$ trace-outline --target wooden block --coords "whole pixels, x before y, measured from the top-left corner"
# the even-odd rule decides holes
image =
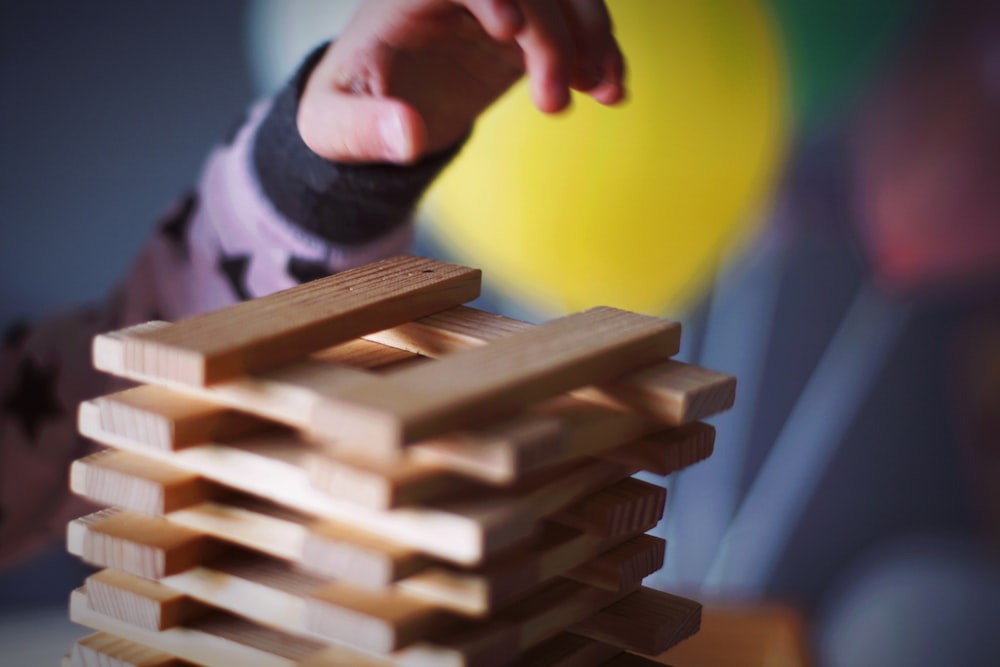
[[[247,563],[231,562],[205,565],[163,580],[165,585],[183,592],[211,607],[234,613],[261,624],[309,640],[319,637],[337,640],[339,645],[380,654],[401,646],[410,646],[393,654],[405,663],[415,656],[451,654],[468,664],[495,664],[498,637],[508,636],[517,646],[501,645],[509,660],[621,597],[621,593],[602,591],[566,581],[556,581],[488,621],[461,622],[418,606],[407,600],[354,589],[338,584],[321,585],[315,580],[287,569],[275,570],[257,561]],[[117,619],[131,623],[129,617]]]
[[[458,624],[458,618],[445,612],[439,605],[410,595],[405,589],[365,590],[347,583],[331,582],[294,570],[290,564],[235,549],[223,556],[153,582],[115,571],[105,571],[87,580],[91,605],[103,614],[146,628],[159,629],[176,626],[181,613],[190,618],[200,615],[201,609],[175,593],[180,592],[205,605],[225,610],[294,634],[331,640],[365,651],[387,653],[408,645],[428,635]],[[528,599],[541,600],[544,605],[553,604],[550,589],[566,590],[556,582]],[[614,549],[600,560],[621,560]],[[526,608],[535,609],[538,605],[527,604]]]
[[[605,664],[612,657],[621,654],[621,650],[612,646],[567,633],[563,633],[538,645],[521,656],[515,663],[517,667],[598,667]]]
[[[623,553],[618,548],[635,535],[609,538],[580,532],[557,524],[547,523],[544,530],[536,539],[520,548],[501,555],[486,565],[475,570],[462,570],[442,565],[432,565],[398,582],[397,587],[457,613],[474,616],[482,616],[522,598],[541,585],[559,576],[565,576],[581,583],[608,590],[622,591],[627,589],[630,581],[636,586],[642,581],[634,577],[642,571],[646,577],[662,567],[662,547],[654,545],[643,554],[635,554],[633,549]]]
[[[94,363],[96,368],[114,373],[117,369],[185,384],[205,386],[250,373],[273,369],[300,359],[313,352],[350,339],[470,301],[479,295],[481,271],[420,257],[402,256],[373,263],[216,311],[195,316],[165,327],[125,332],[99,338],[94,348]],[[107,345],[122,347],[120,367],[117,350],[108,354]]]
[[[70,473],[70,486],[72,491],[99,504],[116,506],[143,514],[162,515],[178,509],[210,500],[223,494],[218,487],[196,474],[127,452],[110,450],[103,450],[72,463]]]
[[[699,422],[695,422],[649,435],[635,442],[600,453],[601,458],[658,475],[665,476],[701,461],[711,456],[714,448],[715,430],[713,426]]]
[[[156,581],[135,576],[119,570],[106,569],[89,576],[86,581],[90,603],[93,608],[103,614],[149,630],[162,630],[187,624],[205,614],[206,608],[183,594]]]
[[[698,632],[701,620],[701,606],[698,602],[664,592],[643,588],[574,626],[572,632],[628,650],[649,655],[656,655]]]
[[[474,347],[530,329],[535,325],[529,323],[461,305],[421,318],[400,324],[388,329],[364,335],[365,339],[408,351],[412,353],[435,358]]]
[[[154,385],[143,385],[95,399],[94,403],[99,407],[102,429],[164,450],[177,450],[188,446],[228,439],[261,432],[271,427],[269,423],[252,415],[234,409],[223,407]]]
[[[396,463],[374,463],[348,455],[332,455],[297,439],[292,432],[273,431],[253,436],[186,445],[197,452],[180,453],[188,458],[227,456],[229,465],[251,470],[263,465],[280,466],[292,488],[308,484],[332,496],[380,509],[424,502],[438,494],[471,488],[464,477],[491,484],[509,484],[530,472],[592,453],[599,453],[660,428],[654,422],[623,411],[565,398],[558,398],[531,408],[527,413],[474,431],[460,432],[413,446],[406,457]],[[124,408],[120,393],[90,401],[81,406],[81,420],[93,425],[93,436],[100,440],[114,435],[136,452],[158,447],[170,432],[192,432],[172,408],[178,396],[187,411],[210,423],[213,416],[222,421],[230,410],[213,403],[150,385],[129,389],[129,399]],[[651,465],[658,465],[658,457],[649,457]]]
[[[732,407],[735,396],[736,379],[731,376],[677,361],[666,361],[621,376],[606,384],[586,387],[573,391],[573,395],[585,400],[637,409],[669,425],[675,426],[702,419]],[[465,307],[456,307],[416,321],[399,325],[391,329],[366,336],[366,338],[427,356],[438,357],[469,347],[482,346],[504,336],[530,328],[530,324]]]
[[[736,379],[732,376],[694,365],[672,360],[668,360],[644,368],[623,378],[605,383],[597,387],[589,387],[575,394],[584,399],[615,406],[633,409],[671,425],[680,425],[699,420],[731,408],[735,401]]]
[[[439,634],[435,634],[397,653],[403,664],[414,667],[439,667],[444,664],[466,667],[496,667],[513,662],[522,654],[620,599],[623,594],[596,589],[565,580],[557,580],[531,596],[502,611],[488,622],[466,622]]]
[[[437,363],[420,365],[349,386],[328,399],[330,408],[314,413],[313,431],[338,440],[341,446],[356,445],[370,455],[396,456],[401,445],[468,425],[477,420],[492,417],[584,385],[601,382],[675,354],[679,347],[680,327],[677,323],[601,306],[498,339],[488,346],[470,349],[441,358]]]
[[[193,663],[182,660],[172,655],[105,633],[96,633],[77,640],[69,660],[72,667],[194,667]]]
[[[293,667],[306,664],[306,658],[320,657],[322,665],[351,665],[355,667],[386,667],[394,663],[342,647],[332,646],[273,630],[222,612],[209,614],[188,625],[157,632],[142,628],[99,613],[90,607],[86,589],[80,589],[71,594],[70,617],[72,621],[88,628],[120,637],[207,667]]]
[[[611,536],[588,534],[547,522],[537,538],[511,554],[502,554],[493,562],[477,570],[457,570],[440,564],[434,565],[411,549],[329,522],[317,521],[252,498],[235,496],[174,511],[167,516],[171,523],[217,539],[298,564],[316,573],[370,587],[384,587],[395,581],[399,590],[459,614],[480,616],[527,593],[532,588],[591,559],[655,525],[657,517],[643,511],[644,497],[615,493],[614,486],[596,493],[607,498],[599,507],[619,506],[619,514],[646,518],[646,523],[636,523],[631,533]],[[620,581],[629,570],[627,563],[614,561],[601,566],[602,558],[591,561],[591,570],[601,573],[605,581],[615,571]],[[154,533],[158,522],[132,517],[131,524],[140,533]],[[149,548],[132,542],[125,537],[117,542],[121,548],[133,551]],[[101,458],[110,459],[125,452],[110,452]],[[586,581],[585,572],[578,572],[575,579]],[[138,475],[152,466],[135,467]],[[602,578],[593,579],[595,585],[602,586]],[[586,498],[582,503],[593,503],[595,498]],[[643,575],[654,572],[658,564]]]
[[[665,541],[650,535],[639,535],[597,558],[590,560],[572,569],[564,576],[575,581],[606,590],[623,591],[635,589],[642,583],[643,579],[659,570],[663,565],[665,553]]]
[[[117,448],[142,451],[152,457],[167,461],[222,484],[319,518],[331,520],[453,562],[469,565],[480,563],[487,557],[530,536],[539,520],[606,486],[634,473],[633,469],[605,462],[588,461],[551,470],[537,477],[509,488],[467,497],[437,501],[426,506],[401,508],[386,511],[370,509],[330,497],[308,486],[294,485],[282,479],[283,469],[269,463],[261,466],[254,474],[234,469],[225,456],[190,458],[193,448],[174,453],[145,449],[126,439],[102,432],[93,404],[85,402],[80,406],[79,429],[84,435]]]
[[[68,524],[67,547],[70,552],[88,562],[125,571],[145,578],[158,578],[187,569],[216,555],[226,548],[223,544],[161,518],[146,517],[114,509],[106,509],[72,521]]]
[[[552,520],[574,527],[580,530],[608,536],[632,534],[640,527],[656,523],[662,518],[666,500],[666,489],[634,478],[627,478],[608,487],[601,493],[582,500],[552,516]]]
[[[458,431],[411,445],[404,451],[411,459],[444,468],[494,484],[509,484],[532,472],[577,459],[585,455],[595,455],[661,429],[663,425],[635,413],[561,396],[529,407],[523,413],[469,430]]]

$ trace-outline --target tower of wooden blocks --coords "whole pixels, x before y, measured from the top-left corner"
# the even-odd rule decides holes
[[[699,603],[640,585],[664,563],[665,541],[646,534],[663,515],[666,491],[632,476],[640,470],[665,475],[710,456],[716,433],[699,420],[732,405],[734,378],[669,359],[679,350],[680,326],[667,320],[601,307],[535,326],[462,306],[480,293],[479,270],[404,255],[176,323],[153,322],[97,337],[93,349],[96,368],[142,384],[80,405],[79,430],[109,448],[73,463],[72,490],[108,508],[73,521],[68,528],[68,549],[101,569],[71,596],[71,619],[97,632],[78,642],[66,660],[70,665],[179,665],[289,667],[412,665],[438,667],[640,665],[698,630]]]

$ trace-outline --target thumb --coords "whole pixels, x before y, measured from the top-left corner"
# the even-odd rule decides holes
[[[385,162],[404,164],[416,161],[424,152],[427,140],[425,125],[416,110],[400,100],[345,93],[334,89],[307,90],[300,101],[297,122],[299,134],[308,148],[318,155],[329,160],[348,163]]]

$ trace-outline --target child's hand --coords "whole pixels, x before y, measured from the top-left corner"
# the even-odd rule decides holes
[[[406,163],[451,146],[468,132],[477,117],[527,71],[535,105],[544,112],[558,112],[570,104],[569,88],[585,91],[601,104],[615,104],[624,98],[623,59],[614,36],[604,0],[367,0],[312,73],[299,103],[298,130],[311,150],[328,159],[344,162],[384,161]]]

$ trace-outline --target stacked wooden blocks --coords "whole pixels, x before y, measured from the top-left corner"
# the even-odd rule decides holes
[[[70,476],[73,491],[109,508],[76,520],[68,528],[69,551],[102,568],[71,596],[71,619],[98,632],[74,646],[70,665],[326,666],[411,665],[482,667],[505,665],[639,665],[698,630],[700,605],[640,584],[663,564],[665,542],[645,534],[663,515],[666,490],[631,477],[641,470],[664,475],[710,455],[714,429],[698,421],[733,404],[734,378],[669,359],[678,351],[680,328],[675,322],[602,307],[535,326],[461,306],[479,294],[478,270],[404,255],[173,324],[154,322],[99,336],[93,346],[97,368],[143,384],[80,405],[79,430],[109,448],[74,463]]]

